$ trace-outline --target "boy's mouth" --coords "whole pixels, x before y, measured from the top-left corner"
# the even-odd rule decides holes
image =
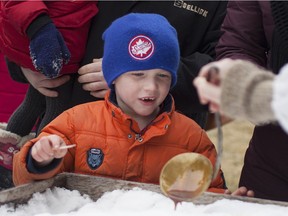
[[[141,100],[146,102],[153,101],[156,99],[153,97],[143,97],[145,98],[141,98]]]

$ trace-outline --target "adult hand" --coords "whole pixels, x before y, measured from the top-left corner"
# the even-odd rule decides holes
[[[216,112],[220,110],[221,87],[221,81],[225,77],[227,73],[235,63],[235,62],[239,60],[225,59],[222,60],[210,63],[202,67],[199,73],[198,77],[196,77],[193,81],[193,83],[197,90],[200,101],[203,104],[208,104],[209,102],[209,108],[212,112]],[[211,77],[209,73],[211,69],[215,69],[216,67],[219,73]]]
[[[250,190],[249,191],[246,187],[242,186],[243,187],[240,187],[233,192],[232,192],[228,190],[225,191],[225,194],[228,194],[234,196],[241,196],[254,197],[254,191]]]
[[[92,63],[86,65],[81,67],[78,72],[80,76],[79,75],[78,81],[84,85],[82,86],[84,90],[89,91],[92,96],[100,98],[104,98],[105,95],[109,88],[104,78],[102,68],[102,59],[94,59]]]
[[[52,89],[60,86],[69,81],[70,77],[69,75],[64,75],[57,78],[51,79],[48,78],[44,75],[38,72],[35,72],[29,69],[21,67],[23,73],[26,78],[32,86],[36,89],[42,94],[48,97],[56,97],[58,96],[58,92]]]

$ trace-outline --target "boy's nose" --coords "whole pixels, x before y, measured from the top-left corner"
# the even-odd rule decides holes
[[[156,79],[150,79],[146,81],[145,81],[144,85],[144,89],[147,90],[153,90],[157,89],[158,85],[156,81],[154,80]]]

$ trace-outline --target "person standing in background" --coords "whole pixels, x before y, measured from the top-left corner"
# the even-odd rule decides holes
[[[190,80],[196,77],[201,67],[215,59],[215,47],[221,35],[220,28],[226,13],[227,1],[190,1],[176,0],[174,1],[121,1],[121,5],[118,1],[102,1],[98,3],[99,12],[93,21],[90,32],[86,54],[83,60],[84,67],[79,70],[79,82],[75,83],[72,101],[72,105],[76,105],[85,102],[102,99],[107,90],[107,86],[101,72],[101,59],[103,55],[103,42],[101,38],[102,30],[108,27],[113,20],[125,14],[134,12],[145,13],[154,13],[159,14],[165,17],[177,31],[180,48],[180,53],[181,57],[178,72],[178,80],[176,85],[171,91],[175,101],[176,110],[191,118],[203,128],[205,128],[208,114],[208,107],[200,104],[196,90]],[[93,63],[93,59],[99,59]]]
[[[196,121],[204,129],[207,119],[208,107],[200,104],[196,90],[191,82],[198,74],[201,67],[215,59],[215,47],[221,35],[220,28],[226,13],[227,1],[190,1],[176,0],[174,1],[102,1],[98,2],[98,6],[99,12],[92,21],[86,52],[82,63],[83,67],[79,71],[79,78],[74,84],[73,95],[71,101],[70,107],[83,103],[98,100],[103,100],[104,96],[108,89],[108,86],[103,77],[102,68],[103,45],[102,34],[107,27],[117,18],[126,14],[134,12],[145,13],[155,13],[164,16],[178,32],[178,38],[180,45],[180,53],[181,57],[178,72],[178,80],[176,85],[171,91],[175,101],[177,110]],[[40,91],[49,89],[48,85],[58,86],[62,82],[61,77],[53,80],[49,80],[49,85],[44,77],[25,77]],[[45,79],[46,85],[40,84]]]
[[[288,2],[284,1],[229,1],[227,9],[227,14],[222,27],[224,33],[220,39],[216,49],[217,55],[217,59],[227,58],[248,60],[266,68],[271,69],[276,75],[283,65],[288,62],[287,47],[288,15]],[[283,201],[288,201],[288,171],[287,167],[288,163],[288,159],[287,155],[288,149],[288,136],[282,128],[277,124],[265,124],[267,125],[256,126],[245,155],[244,164],[240,178],[239,186],[245,186],[250,190],[255,191],[255,197]]]

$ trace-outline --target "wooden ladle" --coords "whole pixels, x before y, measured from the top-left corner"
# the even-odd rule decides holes
[[[176,206],[178,202],[187,201],[192,201],[203,194],[208,188],[212,181],[217,175],[219,171],[222,154],[223,138],[221,126],[220,115],[219,113],[215,113],[215,120],[218,130],[218,145],[217,143],[218,153],[214,170],[209,159],[201,154],[195,153],[185,153],[177,155],[169,160],[162,169],[160,176],[160,187],[163,193],[174,201]]]

